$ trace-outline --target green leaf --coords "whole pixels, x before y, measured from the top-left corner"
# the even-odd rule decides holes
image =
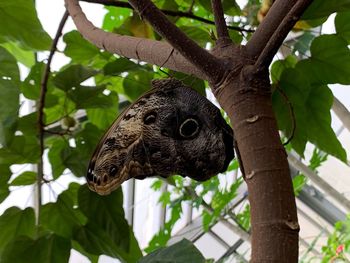
[[[308,122],[307,131],[310,142],[316,145],[319,149],[324,151],[334,156],[345,163],[347,163],[347,157],[345,149],[343,148],[331,126],[331,117],[330,110],[333,103],[333,95],[330,89],[326,86],[318,86],[313,88],[308,99],[306,103],[307,107]]]
[[[104,254],[118,258],[124,262],[136,262],[142,255],[141,251],[131,230],[124,217],[124,212],[122,206],[123,201],[121,188],[119,188],[107,196],[100,196],[88,189],[86,184],[79,189],[78,198],[79,207],[89,220],[85,226],[78,229],[75,234],[75,238],[84,249],[86,252],[94,254]]]
[[[0,46],[0,78],[5,79],[13,80],[14,82],[18,83],[20,79],[19,70],[15,57],[4,48]],[[1,8],[0,11],[1,13]]]
[[[172,263],[188,262],[195,263],[204,263],[205,259],[198,249],[189,241],[185,239],[173,245],[166,248],[161,248],[153,252],[140,260],[139,263],[159,263],[163,262]]]
[[[0,203],[2,203],[7,197],[10,194],[8,182],[12,174],[12,173],[8,166],[6,165],[0,165]]]
[[[37,125],[38,113],[36,112],[34,112],[23,116],[18,119],[18,122],[17,129],[27,136],[36,136],[38,133],[38,129]]]
[[[64,164],[65,160],[64,161],[65,151],[69,151],[69,145],[67,141],[60,138],[56,138],[52,143],[49,148],[48,157],[49,160],[51,165],[52,173],[53,178],[56,179],[62,174],[66,167]]]
[[[34,184],[37,180],[37,173],[30,171],[25,171],[19,175],[11,182],[11,186],[16,186],[29,185]]]
[[[301,70],[302,74],[307,75],[310,82],[314,84],[331,84],[335,83],[346,84],[350,84],[350,51],[347,43],[342,37],[335,35],[322,35],[316,38],[315,38],[311,45],[311,56],[309,59],[301,60],[296,66]]]
[[[45,65],[43,62],[39,62],[32,66],[32,67],[28,75],[24,81],[23,81],[21,86],[21,90],[26,98],[33,100],[35,100],[39,99],[40,94],[40,90],[41,76],[43,71],[45,67]]]
[[[105,91],[105,86],[83,86],[79,85],[75,87],[74,87],[67,92],[67,95],[69,99],[75,103],[77,109],[98,108],[108,108],[114,105],[113,104],[112,96],[108,96],[103,94],[104,89]]]
[[[204,30],[196,26],[181,26],[180,29],[189,37],[198,43],[200,46],[205,47],[207,43],[212,43],[212,39],[210,37],[209,31],[207,32]]]
[[[340,12],[342,13],[338,13],[335,18],[335,24],[337,35],[339,35],[348,41],[348,44],[350,44],[350,24],[347,22],[350,21],[350,12]]]
[[[0,164],[14,164],[33,163],[37,163],[40,153],[40,151],[37,138],[30,136],[15,136],[12,141],[9,147],[4,148],[0,148]]]
[[[13,81],[9,80],[1,79],[0,77],[0,96],[1,100],[0,107],[0,144],[4,146],[8,146],[13,139],[15,130],[16,130],[16,125],[18,117],[19,105],[19,96],[20,92],[18,88]]]
[[[295,196],[298,196],[300,192],[306,183],[307,182],[307,178],[304,175],[300,174],[300,175],[295,176],[292,181],[293,183],[293,187]]]
[[[289,137],[293,126],[293,118],[289,104],[292,104],[294,111],[296,127],[292,143],[293,148],[302,156],[307,142],[308,141],[314,144],[320,149],[332,155],[345,162],[346,160],[346,153],[337,138],[331,127],[331,118],[330,111],[333,101],[333,96],[328,87],[323,85],[319,86],[310,84],[308,75],[298,69],[287,69],[281,74],[280,87],[282,91],[276,90],[273,95],[273,105],[278,122],[279,128]],[[281,95],[281,92],[286,95]]]
[[[9,42],[7,41],[16,42],[23,47],[36,50],[48,50],[51,42],[51,39],[47,33],[43,29],[37,16],[35,8],[34,1],[21,0],[13,1],[0,0],[0,15],[1,19],[0,30],[0,42]]]
[[[70,240],[63,238],[53,234],[48,234],[35,240],[27,237],[20,237],[16,238],[13,242],[9,243],[6,249],[1,258],[1,262],[6,263],[14,263],[12,262],[21,263],[64,263],[68,262],[70,254],[71,247]]]
[[[2,43],[1,46],[3,47],[15,57],[17,61],[21,63],[27,67],[30,68],[35,64],[35,59],[34,52],[29,50],[26,50],[20,47],[17,43],[13,42],[5,42],[7,43]]]
[[[92,124],[96,125],[99,129],[104,130],[106,130],[113,122],[118,116],[118,106],[115,104],[118,104],[118,96],[113,96],[113,102],[116,106],[109,108],[103,109],[97,108],[99,109],[88,109],[86,110],[88,118]]]
[[[250,206],[251,205],[247,204],[244,209],[243,211],[238,214],[237,213],[236,219],[238,223],[244,230],[249,231],[250,227],[251,227],[251,223],[250,221],[251,217]]]
[[[96,57],[96,56],[100,54],[100,50],[95,46],[90,43],[82,37],[80,33],[78,31],[74,30],[74,31],[69,32],[64,35],[63,39],[66,44],[66,46],[64,50],[64,54],[72,59],[73,62],[78,63],[88,63],[93,61]]]
[[[75,88],[80,86],[80,83],[88,79],[93,76],[97,73],[95,70],[89,69],[80,65],[72,65],[68,67],[57,73],[53,80],[54,84],[59,88],[65,91],[67,91],[72,88],[74,87]]]
[[[335,0],[330,1],[318,0],[314,0],[311,5],[307,8],[302,17],[303,20],[306,20],[318,18],[329,16],[331,14],[335,12],[340,12],[349,11],[350,9],[350,1],[348,0],[339,0],[335,1]]]
[[[104,17],[102,28],[110,32],[114,29],[120,27],[125,21],[125,20],[133,14],[132,10],[128,9],[118,8],[110,6],[105,6],[105,9],[108,11]]]
[[[79,209],[75,208],[76,204],[75,200],[77,197],[77,192],[80,186],[80,185],[76,183],[72,183],[67,190],[66,190],[59,195],[57,201],[54,203],[48,203],[42,206],[40,210],[40,215],[41,225],[58,235],[70,239],[73,237],[73,230],[77,227],[79,227],[86,224],[87,218],[83,215]]]
[[[277,60],[272,64],[271,69],[271,78],[273,83],[276,83],[281,77],[281,75],[286,68],[292,68],[296,65],[297,61],[298,61],[296,57],[292,55],[289,56],[288,56],[283,60]]]
[[[324,162],[328,159],[328,155],[324,152],[316,148],[315,148],[309,162],[310,162],[309,166],[312,170],[317,172],[316,169],[321,166],[323,162]]]
[[[162,247],[166,245],[168,241],[171,237],[172,229],[175,224],[180,218],[182,212],[182,208],[181,203],[182,205],[183,198],[180,197],[180,198],[171,202],[170,209],[171,207],[171,212],[170,219],[165,223],[163,228],[157,233],[159,234],[154,235],[148,246],[145,250],[145,252],[149,253],[160,247]]]
[[[236,2],[237,1],[227,0],[223,0],[222,4],[223,6],[224,13],[230,16],[236,16],[241,15],[241,10],[239,6]]]
[[[26,78],[21,84],[21,90],[26,98],[33,100],[39,100],[41,87],[41,82],[43,73],[45,69],[45,63],[41,62],[37,62],[36,64],[32,66],[30,72]],[[55,90],[57,90],[53,85],[50,77],[48,83],[48,88],[45,99],[45,108],[55,106],[58,102],[58,98],[56,94],[55,95]]]
[[[71,240],[72,242],[72,248],[77,251],[81,253],[81,254],[85,256],[89,259],[91,263],[98,263],[99,259],[99,255],[94,255],[89,253],[85,251],[83,247],[76,241],[75,240]]]
[[[107,63],[104,67],[103,69],[103,73],[106,75],[110,75],[115,76],[119,75],[124,72],[128,72],[144,69],[144,67],[140,66],[140,65],[133,62],[128,59],[124,58],[119,58],[115,60],[115,61]]]
[[[87,186],[83,186],[79,191],[78,197],[79,207],[83,213],[87,216],[90,221],[99,226],[108,233],[116,245],[121,247],[126,251],[128,250],[130,242],[129,235],[129,227],[124,217],[124,211],[122,206],[123,202],[123,197],[122,192],[120,187],[109,195],[105,196],[101,196],[96,193],[89,190]]]
[[[153,73],[143,72],[144,71],[140,71],[136,72],[129,73],[128,76],[124,78],[123,84],[125,92],[126,95],[133,101],[140,97],[140,96],[151,88],[151,81],[153,77]]]
[[[16,207],[11,207],[6,210],[0,217],[0,256],[4,252],[5,246],[14,239],[19,236],[34,237],[35,233],[35,219],[34,210],[31,208],[27,208],[23,210]]]
[[[307,31],[299,37],[297,38],[297,42],[295,43],[293,47],[293,50],[294,54],[297,50],[300,54],[307,54],[310,49],[311,44],[315,37],[317,37],[312,33]]]

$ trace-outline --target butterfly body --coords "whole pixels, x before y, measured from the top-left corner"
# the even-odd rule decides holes
[[[90,188],[100,194],[107,194],[121,185],[121,183],[131,178],[142,179],[155,175],[166,177],[176,174],[187,176],[199,181],[204,181],[217,174],[226,170],[229,163],[234,156],[233,149],[233,137],[231,128],[226,124],[219,111],[212,103],[192,89],[185,86],[180,81],[172,79],[152,81],[154,88],[136,101],[118,117],[101,140],[95,151],[89,165],[87,176],[87,181]]]

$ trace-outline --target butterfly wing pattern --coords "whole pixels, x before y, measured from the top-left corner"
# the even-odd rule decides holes
[[[232,130],[222,117],[219,109],[208,100],[192,89],[184,85],[181,81],[174,79],[152,80],[153,88],[128,107],[114,122],[98,144],[89,164],[87,175],[87,181],[90,189],[102,195],[108,194],[130,178],[141,179],[154,176],[168,177],[175,174],[186,176],[198,181],[204,181],[219,173],[226,170],[230,161],[234,158],[233,143],[233,134]]]

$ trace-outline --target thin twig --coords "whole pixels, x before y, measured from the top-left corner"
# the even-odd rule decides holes
[[[215,25],[215,22],[195,15],[192,12],[193,5],[194,1],[193,1],[189,9],[187,12],[170,10],[162,9],[161,10],[165,15],[177,17],[181,17],[188,18],[212,25]],[[79,0],[81,1],[91,3],[102,4],[106,6],[111,6],[123,8],[133,9],[131,5],[129,3],[121,1],[107,0]],[[249,32],[251,33],[255,31],[254,29],[246,29],[241,27],[235,26],[227,26],[227,28],[233,30],[241,32]]]
[[[167,40],[167,42],[171,45],[183,56],[191,63],[208,77],[209,81],[215,83],[219,82],[223,77],[226,72],[224,65],[221,60],[220,60],[206,50],[202,48],[195,42],[191,39],[181,30],[172,23],[168,19],[150,0],[129,0],[130,4],[137,10],[140,16],[147,20],[158,33]]]
[[[306,9],[314,0],[299,0],[288,13],[286,17],[284,18],[275,31],[260,55],[259,56],[254,66],[258,71],[262,71],[268,68],[274,56],[277,52],[279,48],[288,34],[292,29],[297,21],[298,21],[303,13]]]
[[[51,47],[50,52],[46,66],[42,76],[40,97],[38,105],[38,130],[39,134],[40,152],[40,158],[38,166],[37,184],[38,196],[37,195],[38,201],[38,222],[40,222],[39,218],[40,212],[40,207],[42,203],[42,198],[41,187],[43,179],[44,170],[43,169],[43,164],[44,142],[44,135],[45,131],[44,116],[45,97],[47,90],[47,86],[50,73],[50,67],[52,60],[54,54],[56,50],[58,41],[62,33],[63,28],[66,22],[69,15],[66,10],[61,20],[55,37],[53,40]]]
[[[218,38],[218,42],[226,43],[230,43],[232,42],[229,36],[229,34],[227,28],[222,5],[221,0],[212,0],[212,8],[214,16],[215,24]]]

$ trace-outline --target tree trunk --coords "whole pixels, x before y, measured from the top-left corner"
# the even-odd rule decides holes
[[[271,101],[270,82],[268,72],[255,73],[253,67],[241,63],[245,60],[241,56],[239,60],[241,65],[237,68],[237,61],[232,64],[236,66],[231,70],[222,85],[212,87],[216,97],[223,108],[230,118],[234,133],[236,144],[236,150],[238,149],[242,161],[241,166],[248,187],[249,199],[251,206],[251,221],[253,237],[252,242],[252,262],[296,262],[298,257],[298,237],[299,227],[297,219],[296,207],[286,152],[281,143]],[[281,251],[275,248],[283,248]]]

